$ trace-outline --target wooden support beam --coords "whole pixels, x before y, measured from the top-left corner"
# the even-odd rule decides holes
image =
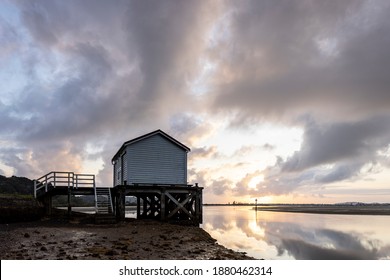
[[[138,185],[132,184],[130,185],[116,186],[115,189],[119,189],[121,187],[125,188],[126,194],[127,195],[137,196],[137,219],[158,219],[162,221],[175,220],[192,221],[195,225],[202,221],[202,197],[201,197],[203,188],[195,187],[189,187],[173,185],[158,185],[148,184]]]
[[[190,199],[192,195],[193,194],[189,193],[186,199],[182,202],[181,203],[176,200],[169,192],[166,192],[166,194],[177,206],[170,214],[169,212],[168,218],[170,218],[180,210],[182,210],[192,219],[194,219],[194,216],[189,212],[188,211],[184,206]]]

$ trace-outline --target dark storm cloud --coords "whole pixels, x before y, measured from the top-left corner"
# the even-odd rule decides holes
[[[142,84],[137,94],[137,105],[142,109],[141,114],[152,114],[156,111],[163,111],[167,115],[167,108],[174,108],[175,112],[170,112],[171,116],[179,112],[175,117],[181,116],[186,117],[183,113],[186,109],[191,113],[197,106],[195,101],[188,95],[190,91],[189,82],[195,78],[202,66],[199,61],[206,44],[205,37],[210,27],[217,8],[214,4],[197,1],[161,1],[157,4],[149,1],[131,1],[128,8],[128,14],[125,25],[129,31],[128,42],[137,54],[137,61],[142,77]],[[189,125],[194,124],[191,120]]]
[[[102,94],[102,89],[107,83],[120,81],[113,71],[114,58],[104,46],[103,29],[93,35],[94,30],[89,28],[95,24],[99,24],[99,17],[89,16],[90,22],[85,21],[89,11],[80,6],[65,5],[57,1],[44,2],[40,1],[19,1],[20,19],[28,36],[21,34],[24,43],[29,49],[23,61],[23,67],[31,71],[24,73],[29,80],[27,85],[19,92],[14,94],[18,97],[13,102],[12,107],[15,111],[14,118],[19,121],[19,130],[15,130],[16,139],[26,141],[20,144],[25,145],[31,141],[58,141],[71,138],[76,142],[90,133],[96,133],[99,129],[107,124],[107,115],[117,118],[114,108],[118,109],[117,104],[121,104],[114,94],[110,99],[107,94]],[[28,115],[30,117],[21,119],[16,116]],[[96,2],[96,7],[102,7],[100,3]],[[42,70],[51,72],[42,74]],[[26,48],[23,44],[20,48]],[[110,9],[106,8],[107,14]]]
[[[203,44],[201,38],[207,25],[202,16],[202,5],[194,1],[186,4],[174,1],[165,1],[157,4],[146,1],[118,1],[114,4],[103,1],[85,1],[66,4],[52,0],[49,5],[41,1],[22,1],[21,7],[23,20],[33,39],[33,44],[37,49],[47,51],[51,54],[60,52],[69,68],[71,77],[54,89],[55,93],[50,96],[51,105],[68,112],[68,116],[75,116],[87,125],[93,124],[105,126],[106,124],[97,123],[92,111],[97,111],[101,115],[109,116],[112,122],[138,118],[147,123],[153,122],[162,117],[162,121],[166,120],[167,112],[173,113],[188,102],[186,79],[190,79],[197,65],[198,53]],[[81,113],[82,105],[87,105]]]
[[[389,144],[390,140],[390,117],[375,117],[363,121],[319,124],[312,121],[308,121],[305,126],[305,130],[300,151],[295,152],[282,166],[282,172],[300,171],[323,164],[333,164],[339,161],[348,160],[355,162],[358,161],[365,161],[374,160],[375,153]]]
[[[22,137],[29,141],[32,140],[38,141],[43,140],[58,140],[62,138],[66,138],[70,135],[74,136],[85,134],[96,131],[100,125],[105,125],[104,121],[107,117],[106,113],[110,113],[114,110],[109,106],[111,102],[115,101],[115,98],[110,99],[99,94],[99,88],[104,80],[110,76],[110,68],[109,64],[105,58],[105,51],[99,46],[93,46],[89,44],[77,45],[71,50],[76,67],[79,72],[76,77],[71,77],[61,84],[59,83],[53,91],[47,92],[43,87],[37,87],[27,88],[18,102],[19,113],[22,114],[26,111],[32,113],[34,117],[29,120],[23,120],[22,124],[26,127],[26,131],[20,131]],[[46,91],[46,95],[41,93]]]
[[[191,160],[202,159],[213,158],[218,157],[218,150],[216,146],[213,146],[209,147],[202,147],[196,148],[191,150],[191,154],[189,155]]]
[[[245,1],[246,5],[237,5],[232,14],[232,24],[231,40],[233,44],[227,46],[223,56],[229,59],[216,59],[230,74],[218,81],[220,86],[214,104],[216,108],[239,111],[237,123],[247,120],[253,120],[253,116],[263,117],[290,118],[305,113],[333,114],[330,118],[342,118],[356,116],[364,117],[377,112],[388,112],[390,105],[390,80],[388,75],[390,71],[388,51],[390,47],[390,25],[387,19],[390,13],[389,5],[381,1],[298,1]]]
[[[18,46],[10,53],[15,57],[21,57],[22,68],[27,84],[22,90],[12,93],[14,97],[11,104],[0,101],[0,113],[3,122],[1,138],[14,147],[21,147],[30,156],[25,165],[39,163],[40,167],[25,173],[29,168],[21,168],[13,150],[5,149],[1,150],[1,159],[19,175],[34,176],[60,165],[56,162],[49,166],[45,165],[45,158],[68,158],[68,166],[60,166],[68,169],[80,169],[82,160],[88,157],[85,152],[87,144],[99,141],[104,150],[114,151],[113,146],[138,135],[157,128],[168,129],[174,134],[181,134],[177,125],[169,126],[171,114],[179,114],[188,104],[195,105],[187,94],[189,90],[186,81],[191,80],[198,67],[197,59],[204,44],[202,37],[209,23],[207,17],[211,15],[213,9],[204,10],[203,4],[194,1],[187,3],[167,1],[157,3],[144,1],[118,1],[114,3],[105,1],[16,1],[22,26],[8,30],[23,30],[7,37],[10,45]],[[46,147],[46,153],[40,154],[41,147]],[[104,175],[111,167],[105,164]],[[194,123],[194,131],[201,124]],[[101,152],[101,157],[107,157],[106,152]],[[54,147],[56,142],[62,148]]]
[[[338,164],[332,167],[331,171],[323,172],[324,173],[319,172],[316,174],[314,179],[316,183],[325,183],[323,184],[329,183],[346,180],[353,178],[358,175],[361,169],[365,163],[359,162],[355,162],[357,163]]]

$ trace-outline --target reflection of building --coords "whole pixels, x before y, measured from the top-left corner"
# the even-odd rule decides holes
[[[112,159],[114,167],[114,186],[118,185],[135,184],[162,184],[187,185],[187,154],[190,149],[161,130],[157,130],[126,142],[122,146]]]

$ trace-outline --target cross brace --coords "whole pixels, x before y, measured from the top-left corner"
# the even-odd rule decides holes
[[[194,219],[194,217],[184,206],[189,202],[192,197],[192,195],[190,192],[184,201],[180,203],[180,202],[175,199],[169,192],[166,192],[165,195],[171,199],[177,206],[173,211],[169,213],[168,218],[170,218],[180,210],[182,210],[192,219]]]

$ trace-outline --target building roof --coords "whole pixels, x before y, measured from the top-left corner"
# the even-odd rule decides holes
[[[191,151],[190,150],[190,148],[189,148],[177,140],[166,133],[159,129],[154,131],[153,131],[144,135],[140,136],[125,142],[123,144],[116,154],[114,156],[112,159],[112,162],[118,157],[125,148],[126,147],[140,141],[158,134],[165,138],[171,142],[178,146],[187,152]]]

